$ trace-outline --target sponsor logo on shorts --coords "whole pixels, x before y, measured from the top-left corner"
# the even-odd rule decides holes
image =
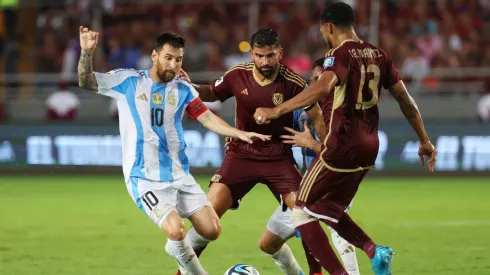
[[[221,180],[222,176],[218,174],[216,174],[211,178],[211,182],[213,183],[217,183]]]
[[[153,94],[153,98],[152,99],[154,104],[157,105],[161,105],[163,101],[163,97],[162,94],[158,93],[154,93],[156,94]]]
[[[283,94],[281,93],[274,93],[273,96],[273,102],[276,106],[280,105],[283,101]]]
[[[153,211],[155,215],[158,220],[162,218],[163,214],[163,211],[162,210],[158,208],[155,208],[151,211]]]

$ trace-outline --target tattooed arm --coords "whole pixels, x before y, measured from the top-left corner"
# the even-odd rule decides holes
[[[94,50],[97,44],[99,32],[90,31],[87,27],[80,26],[79,30],[80,36],[81,55],[79,60],[78,69],[79,87],[83,88],[88,90],[97,91],[98,87],[97,81],[94,74],[92,67],[92,59]]]
[[[78,66],[78,75],[79,87],[84,89],[93,91],[97,91],[98,85],[95,76],[93,72],[92,64],[92,60],[93,52],[86,50],[82,50]]]

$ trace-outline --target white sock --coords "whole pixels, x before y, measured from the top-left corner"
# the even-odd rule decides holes
[[[284,244],[279,251],[271,255],[270,255],[283,273],[286,275],[300,275],[304,274],[299,265],[297,261],[294,257],[291,250],[287,244]]]
[[[183,241],[179,241],[167,240],[167,243],[165,249],[177,262],[179,266],[179,268],[183,274],[202,275],[208,275],[208,273],[204,270],[199,261],[198,257],[196,257],[195,253],[191,246],[190,246],[188,241],[185,238]]]
[[[359,275],[359,269],[356,255],[355,251],[355,247],[340,236],[338,234],[336,231],[329,227],[331,234],[332,240],[336,249],[341,257],[345,268],[349,275]]]
[[[198,234],[194,228],[195,227],[191,227],[187,233],[187,234],[186,238],[188,239],[191,246],[194,250],[205,246],[211,241],[207,239]]]

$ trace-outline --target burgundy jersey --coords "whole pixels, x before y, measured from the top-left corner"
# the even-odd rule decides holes
[[[349,40],[343,43],[338,47],[328,52],[323,66],[325,71],[333,71],[337,76],[339,81],[334,89],[323,102],[324,119],[328,128],[328,132],[321,156],[328,168],[342,172],[346,172],[363,169],[374,165],[379,147],[378,133],[379,115],[377,102],[382,88],[389,89],[400,80],[400,76],[391,59],[384,51],[366,42]]]
[[[292,157],[292,153],[291,146],[283,143],[279,135],[290,134],[283,127],[293,127],[293,113],[289,113],[282,116],[276,120],[272,120],[270,124],[261,125],[257,124],[254,118],[254,114],[257,108],[261,107],[272,108],[290,99],[306,88],[306,83],[301,77],[288,68],[281,64],[273,77],[264,81],[260,81],[258,75],[260,74],[256,69],[253,62],[237,65],[229,69],[222,78],[214,82],[211,86],[214,93],[217,97],[222,102],[231,97],[235,96],[236,102],[235,127],[240,130],[260,133],[266,135],[271,135],[271,140],[266,142],[255,140],[253,144],[249,144],[240,140],[234,140],[228,139],[228,153],[244,158],[262,160],[277,160]]]

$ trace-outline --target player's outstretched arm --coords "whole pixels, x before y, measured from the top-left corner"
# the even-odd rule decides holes
[[[295,147],[300,147],[307,148],[313,150],[317,153],[321,152],[322,143],[315,139],[312,134],[309,128],[307,121],[304,121],[304,127],[305,131],[300,132],[288,127],[283,128],[288,131],[294,135],[282,135],[280,136],[285,144],[290,144]]]
[[[338,81],[337,75],[331,71],[324,71],[317,81],[291,99],[274,108],[258,108],[255,113],[254,117],[258,124],[269,123],[271,119],[276,119],[282,115],[307,106],[313,105],[328,95],[329,91],[335,86]]]
[[[219,100],[215,94],[212,90],[211,85],[202,85],[192,84],[198,92],[200,97],[202,101],[207,102],[214,102],[218,100]]]
[[[428,156],[429,160],[428,162],[429,170],[433,171],[437,155],[437,151],[435,147],[431,144],[429,137],[425,129],[421,114],[415,102],[408,92],[403,82],[404,81],[399,80],[396,84],[392,86],[389,90],[392,95],[397,101],[403,114],[410,124],[416,133],[419,138],[420,142],[419,155],[422,166],[425,162],[424,156]]]
[[[80,39],[81,53],[79,62],[78,67],[78,73],[79,87],[89,90],[93,91],[97,91],[98,87],[97,81],[94,74],[92,66],[92,59],[94,50],[97,44],[99,32],[90,31],[87,27],[80,26],[79,33],[80,31]]]
[[[258,139],[264,141],[270,140],[270,136],[263,135],[256,133],[250,132],[246,132],[242,131],[230,126],[230,125],[210,111],[211,110],[207,110],[196,118],[204,126],[208,129],[216,133],[221,135],[238,139],[242,140],[251,144],[253,141]]]
[[[200,85],[192,83],[189,76],[188,75],[185,71],[181,69],[179,76],[185,81],[192,85],[196,90],[199,94],[199,97],[202,101],[207,102],[214,102],[220,99],[218,99],[218,98],[213,91],[211,85]]]

